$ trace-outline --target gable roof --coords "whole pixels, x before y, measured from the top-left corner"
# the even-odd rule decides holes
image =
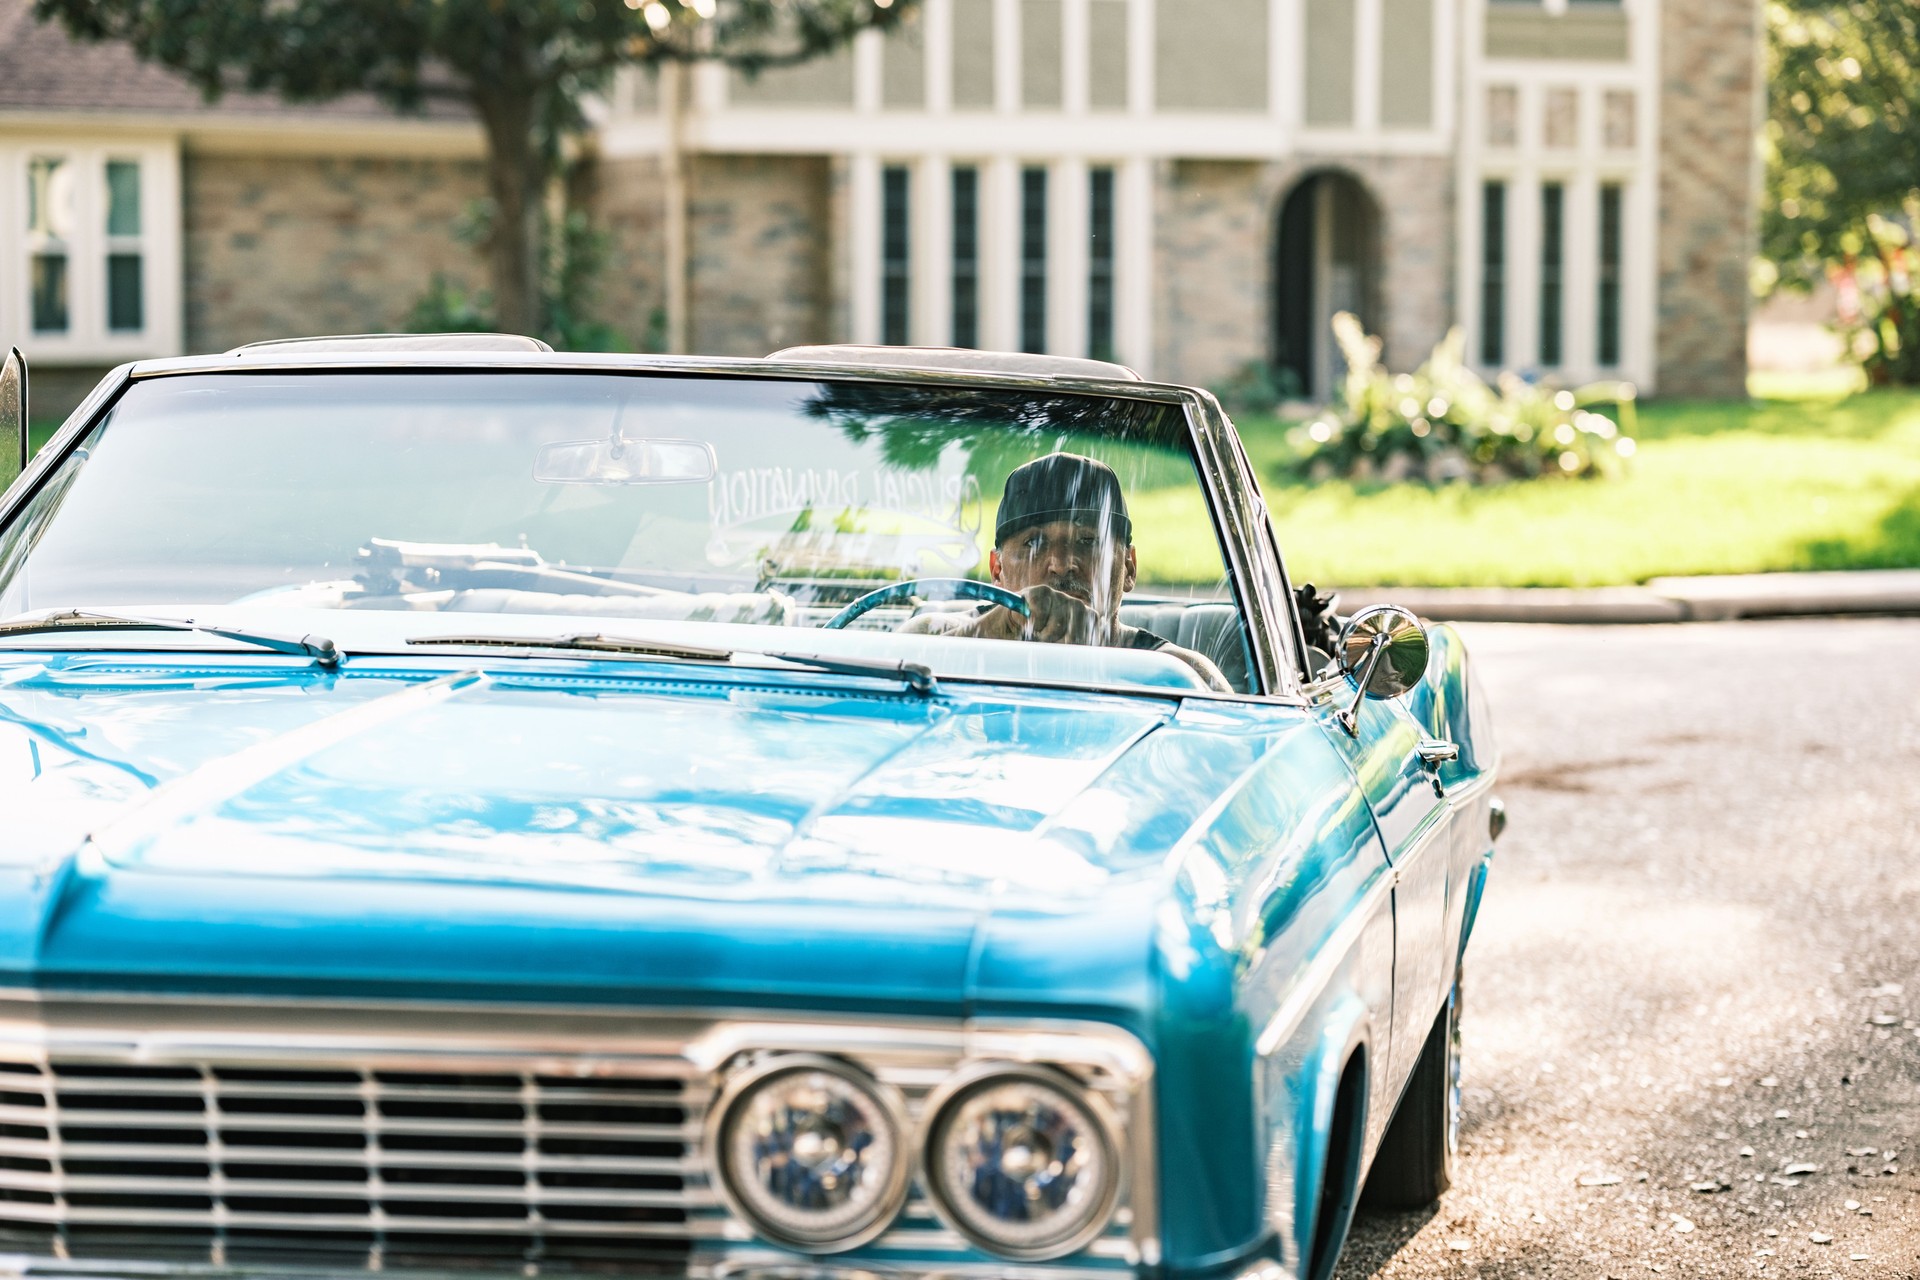
[[[113,115],[147,115],[310,119],[417,120],[462,121],[472,117],[462,104],[431,100],[417,113],[400,114],[368,93],[352,94],[324,102],[290,103],[271,93],[230,92],[211,103],[183,76],[142,59],[123,41],[86,42],[73,39],[59,23],[35,20],[31,0],[0,0],[0,114],[18,111]]]

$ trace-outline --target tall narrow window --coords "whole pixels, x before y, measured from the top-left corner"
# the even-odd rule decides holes
[[[1481,307],[1480,360],[1483,365],[1497,367],[1504,363],[1506,272],[1506,188],[1505,182],[1489,181],[1482,186]]]
[[[32,330],[41,334],[63,334],[70,328],[69,281],[69,247],[74,229],[73,166],[62,157],[34,157],[28,164],[28,243]]]
[[[910,170],[904,166],[886,166],[882,175],[882,208],[881,341],[889,345],[904,345],[909,342],[911,261],[910,256]]]
[[[951,170],[952,209],[951,343],[957,347],[971,348],[979,346],[979,172],[974,166],[956,166]]]
[[[1047,277],[1048,171],[1043,167],[1033,166],[1022,169],[1021,180],[1022,207],[1021,215],[1020,325],[1021,350],[1028,353],[1045,353],[1047,344]]]
[[[1541,248],[1539,298],[1539,364],[1554,368],[1563,362],[1564,184],[1550,181],[1541,187]]]
[[[107,210],[106,225],[107,246],[106,303],[109,332],[137,332],[144,327],[143,271],[140,167],[137,161],[109,160],[106,165]]]
[[[1621,344],[1621,296],[1623,188],[1617,184],[1603,184],[1599,191],[1599,261],[1598,265],[1596,354],[1599,365],[1610,367],[1619,365]]]
[[[1088,353],[1094,359],[1112,360],[1115,352],[1115,171],[1109,167],[1097,167],[1090,170],[1089,210]]]

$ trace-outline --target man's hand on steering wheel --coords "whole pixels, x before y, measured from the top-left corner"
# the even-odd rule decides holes
[[[1047,585],[1037,584],[1020,592],[1031,610],[1030,621],[1003,607],[996,607],[982,614],[970,633],[979,638],[1016,640],[1025,639],[1054,643],[1093,644],[1101,621],[1089,604],[1074,596]]]

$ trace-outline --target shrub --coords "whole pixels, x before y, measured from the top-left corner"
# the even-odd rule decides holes
[[[1332,324],[1348,369],[1329,410],[1290,433],[1297,471],[1310,479],[1345,477],[1357,480],[1492,483],[1521,478],[1607,476],[1617,472],[1636,447],[1631,435],[1635,392],[1630,383],[1598,383],[1572,390],[1531,383],[1507,372],[1492,387],[1463,363],[1464,335],[1454,328],[1415,373],[1392,375],[1379,363],[1381,340],[1367,335],[1355,316],[1340,312]],[[1621,423],[1592,410],[1599,405],[1614,405]]]

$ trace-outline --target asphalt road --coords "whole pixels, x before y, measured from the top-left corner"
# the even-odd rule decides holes
[[[1511,816],[1466,965],[1464,1127],[1455,1185],[1432,1213],[1360,1216],[1339,1278],[1759,1276],[1920,1277],[1920,621],[1881,618],[1606,628],[1463,626],[1478,671],[1491,690],[1504,757],[1501,785]]]

